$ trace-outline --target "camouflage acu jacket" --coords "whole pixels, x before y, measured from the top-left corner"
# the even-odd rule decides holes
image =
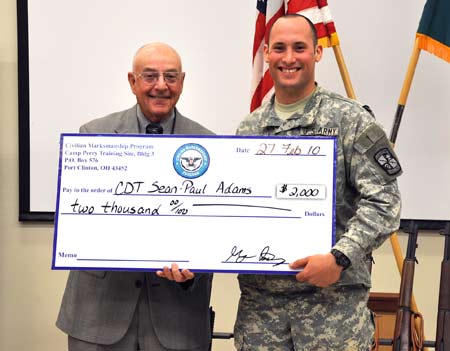
[[[370,275],[367,257],[389,237],[399,227],[401,202],[396,180],[402,171],[396,156],[380,124],[376,122],[373,116],[359,103],[318,87],[306,105],[303,113],[294,115],[286,120],[278,118],[274,109],[274,97],[247,117],[238,127],[237,134],[242,135],[337,135],[336,204],[336,242],[334,248],[344,253],[351,261],[351,266],[342,272],[340,280],[335,285],[350,285],[370,287]],[[286,293],[311,290],[311,284],[297,282],[293,276],[270,275],[248,275],[240,274],[239,280],[241,284],[280,293]]]

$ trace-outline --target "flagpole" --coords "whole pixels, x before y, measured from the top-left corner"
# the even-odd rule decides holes
[[[395,145],[396,140],[402,117],[404,109],[410,89],[419,57],[420,53],[419,44],[419,40],[420,39],[416,38],[407,71],[402,88],[398,102],[397,110],[395,116],[394,123],[391,132],[390,139],[391,143]]]
[[[353,88],[347,68],[344,59],[341,49],[339,45],[335,45],[334,44],[333,49],[339,69],[344,85],[348,97],[349,97],[356,100],[356,95]]]
[[[390,136],[390,141],[394,147],[396,141],[403,113],[412,83],[418,61],[420,55],[420,51],[418,42],[418,38],[416,38],[407,71],[398,101],[398,104],[393,125]],[[402,253],[397,234],[395,231],[390,237],[390,241],[400,276],[402,275],[404,258]],[[411,308],[414,312],[418,313],[418,309],[413,293],[411,296]],[[419,319],[415,319],[414,323],[416,331],[419,331],[421,327]],[[428,347],[423,349],[427,351]]]

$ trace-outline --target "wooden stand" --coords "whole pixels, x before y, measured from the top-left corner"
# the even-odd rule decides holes
[[[383,293],[371,292],[369,298],[368,305],[369,309],[375,313],[377,326],[379,329],[379,338],[384,339],[393,339],[395,326],[396,314],[398,307],[399,293]],[[391,351],[393,346],[381,346],[380,344],[379,351]]]

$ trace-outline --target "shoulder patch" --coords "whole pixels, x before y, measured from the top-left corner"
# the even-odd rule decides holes
[[[378,164],[387,174],[392,176],[397,174],[401,172],[401,169],[400,164],[397,159],[395,155],[391,152],[389,148],[383,148],[381,149],[375,153],[374,158],[375,160]]]
[[[381,139],[385,138],[387,142],[387,138],[384,132],[378,125],[373,124],[364,130],[364,131],[355,142],[355,147],[360,153],[364,154],[375,144]]]
[[[397,157],[386,135],[380,126],[373,124],[366,129],[360,136],[354,144],[354,148],[359,152],[367,157],[369,162],[370,162],[379,170],[381,175],[388,181],[396,178],[402,173],[402,169]]]

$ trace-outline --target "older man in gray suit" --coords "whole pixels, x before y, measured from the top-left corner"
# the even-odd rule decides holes
[[[155,351],[178,350],[207,350],[210,343],[209,306],[212,278],[210,274],[194,274],[188,270],[180,270],[176,264],[157,272],[93,271],[71,271],[67,283],[56,325],[68,335],[69,351],[117,350],[126,351],[136,350]],[[151,43],[140,48],[133,59],[133,71],[128,73],[128,81],[138,103],[131,108],[92,121],[80,127],[81,133],[156,133],[179,134],[214,134],[199,124],[181,115],[175,107],[182,91],[185,74],[182,70],[181,59],[174,49],[164,43]],[[156,235],[164,235],[164,228],[154,228]]]

